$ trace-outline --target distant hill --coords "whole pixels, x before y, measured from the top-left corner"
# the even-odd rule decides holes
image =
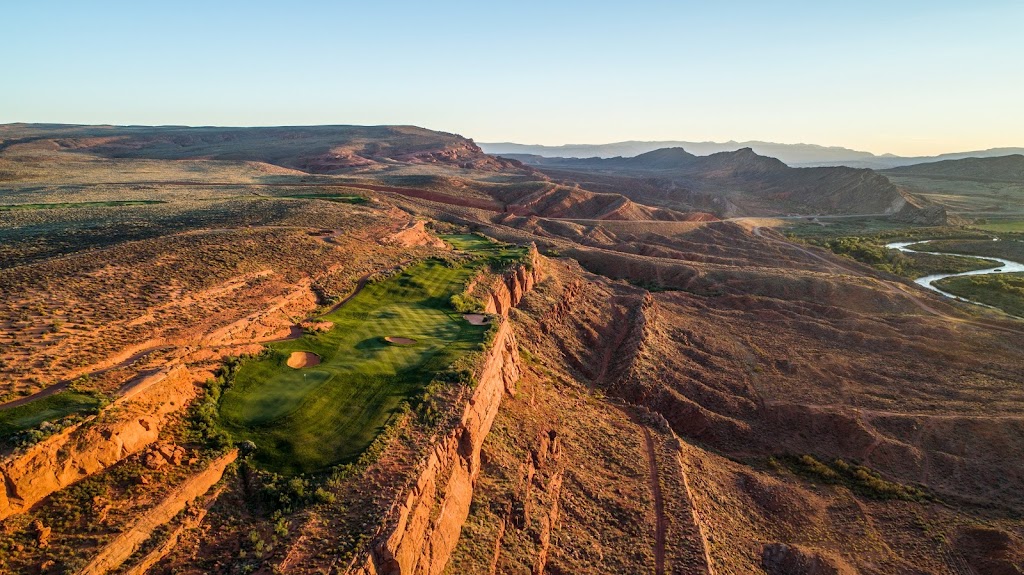
[[[42,124],[0,124],[0,150],[11,144],[50,139],[64,149],[86,151],[107,157],[161,159],[200,159],[257,161],[313,173],[324,174],[397,162],[416,164],[442,164],[457,167],[490,170],[514,169],[518,164],[487,155],[471,140],[458,135],[410,126],[302,126],[288,127],[87,126]]]
[[[409,195],[428,200],[487,210],[548,217],[605,220],[658,220],[681,221],[712,218],[709,214],[681,212],[672,209],[638,204],[617,193],[592,192],[580,186],[551,183],[540,173],[519,162],[488,155],[471,140],[459,135],[409,126],[192,127],[174,126],[91,126],[44,124],[0,124],[0,151],[18,145],[39,146],[60,152],[123,159],[190,160],[218,160],[258,162],[312,174],[373,179],[394,185],[373,185],[369,188]]]
[[[938,178],[997,182],[1024,183],[1024,155],[1018,154],[986,158],[970,158],[950,160],[911,165],[892,169],[885,171],[893,175],[908,176],[934,177]]]
[[[937,210],[926,213],[922,202],[905,193],[884,176],[871,170],[842,167],[793,168],[777,159],[758,154],[749,148],[703,156],[694,155],[681,148],[668,148],[648,152],[634,157],[596,158],[550,158],[522,155],[514,157],[540,170],[556,181],[584,181],[589,189],[619,192],[640,203],[665,206],[675,209],[707,210],[723,216],[801,214],[879,214],[898,215],[916,220],[940,221],[945,215]]]
[[[479,143],[480,147],[487,153],[505,156],[526,154],[545,157],[590,158],[632,157],[655,150],[669,148],[683,148],[697,156],[749,148],[759,155],[774,157],[792,167],[835,166],[839,165],[860,168],[883,169],[920,163],[972,157],[990,157],[1024,153],[1024,148],[1002,148],[945,154],[928,157],[902,157],[889,154],[881,155],[839,147],[830,147],[811,144],[786,144],[758,141],[735,142],[635,141],[613,143],[549,146],[508,143]]]
[[[430,190],[421,183],[395,193],[425,194],[434,200],[524,215],[582,219],[685,220],[714,216],[898,214],[917,219],[922,205],[886,178],[870,170],[845,167],[795,168],[749,147],[700,156],[680,147],[660,148],[629,157],[553,158],[532,155],[507,158],[487,154],[471,140],[459,135],[409,126],[192,127],[92,126],[0,124],[0,151],[20,145],[76,154],[91,154],[99,157],[168,160],[221,160],[258,162],[314,174],[355,177],[432,179]]]

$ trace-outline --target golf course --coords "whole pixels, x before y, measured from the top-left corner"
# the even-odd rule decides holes
[[[485,265],[499,270],[525,256],[525,248],[502,245],[472,234],[442,237],[455,248],[454,259],[429,259],[415,264],[386,279],[368,284],[346,304],[318,319],[334,324],[329,330],[270,344],[268,353],[244,363],[220,403],[221,423],[236,441],[253,441],[257,447],[255,458],[265,468],[284,473],[306,473],[356,459],[401,408],[403,401],[414,401],[436,374],[467,354],[479,350],[488,326],[472,324],[452,307],[451,300]]]

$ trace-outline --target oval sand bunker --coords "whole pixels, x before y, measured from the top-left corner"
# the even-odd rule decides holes
[[[319,365],[321,361],[319,356],[313,353],[297,351],[291,353],[287,361],[287,365],[292,368],[297,369]]]
[[[466,320],[472,325],[488,325],[491,321],[491,317],[483,314],[464,314],[463,317]]]
[[[392,336],[388,336],[383,339],[389,343],[397,345],[410,345],[416,343],[416,340],[408,338]]]

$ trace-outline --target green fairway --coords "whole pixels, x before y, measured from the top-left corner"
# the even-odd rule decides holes
[[[436,374],[467,353],[478,350],[488,326],[473,326],[452,309],[450,301],[483,265],[504,266],[522,257],[526,250],[497,245],[477,236],[445,236],[459,251],[476,257],[454,263],[433,259],[413,265],[394,277],[369,285],[339,309],[322,318],[335,324],[328,332],[306,335],[298,339],[271,344],[269,355],[242,364],[231,388],[223,394],[220,406],[222,424],[236,440],[251,440],[259,447],[255,458],[271,470],[286,472],[308,472],[354,459],[371,443],[404,401],[417,397]],[[321,364],[296,370],[287,366],[288,356],[295,351],[313,352],[321,358]],[[416,340],[410,345],[394,345],[383,338],[391,336]]]
[[[8,441],[17,433],[34,428],[47,421],[56,421],[72,414],[93,411],[100,405],[100,400],[96,396],[69,391],[64,391],[12,408],[0,410],[0,440]]]

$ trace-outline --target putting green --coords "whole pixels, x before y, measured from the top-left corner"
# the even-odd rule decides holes
[[[403,401],[416,398],[435,375],[463,355],[478,350],[488,327],[470,324],[451,308],[450,299],[485,265],[504,265],[525,255],[525,249],[502,246],[476,236],[446,236],[447,242],[478,257],[456,265],[438,260],[423,261],[384,281],[369,284],[345,305],[322,318],[334,324],[331,330],[269,345],[269,355],[243,364],[238,370],[233,386],[223,394],[220,406],[221,422],[236,440],[251,440],[257,445],[256,459],[265,467],[282,472],[308,472],[355,459],[385,427]],[[322,363],[301,369],[288,368],[287,361],[293,351],[316,353]],[[395,333],[414,341],[409,345],[395,345],[384,339]]]

